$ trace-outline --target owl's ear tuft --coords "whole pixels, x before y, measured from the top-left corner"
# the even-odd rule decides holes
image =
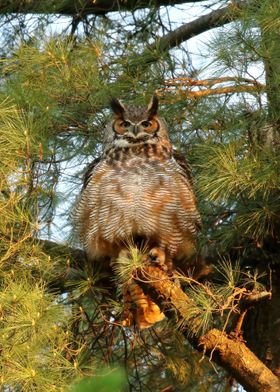
[[[154,94],[149,104],[147,109],[150,116],[153,116],[157,114],[158,109],[158,105],[159,101],[157,96],[155,95]]]
[[[115,98],[112,98],[110,102],[110,105],[113,112],[117,115],[122,116],[125,110],[125,108],[120,102],[120,101]]]

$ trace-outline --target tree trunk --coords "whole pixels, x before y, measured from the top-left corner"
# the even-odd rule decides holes
[[[244,330],[244,336],[249,346],[258,357],[262,359],[265,364],[280,378],[280,289],[279,285],[280,279],[280,265],[274,265],[271,270],[272,296],[271,301],[266,302],[261,304],[256,308],[250,310],[245,321]]]

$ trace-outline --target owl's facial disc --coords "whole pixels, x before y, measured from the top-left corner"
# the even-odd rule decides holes
[[[120,119],[122,118],[114,120],[116,121],[113,124],[113,128],[115,132],[117,137],[123,136],[125,138],[130,139],[134,139],[138,141],[142,140],[146,140],[152,136],[156,135],[156,133],[159,129],[159,125],[158,121],[154,118],[142,120],[142,121],[135,123],[127,119]]]

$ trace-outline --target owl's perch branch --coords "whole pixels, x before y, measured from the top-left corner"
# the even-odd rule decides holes
[[[228,335],[221,331],[213,328],[198,340],[198,346],[203,347],[206,354],[231,373],[241,385],[249,392],[275,392],[280,391],[280,380],[255,356],[241,340],[228,338]]]
[[[243,341],[239,339],[234,335],[229,335],[224,332],[217,329],[212,329],[202,336],[193,338],[188,333],[188,324],[185,328],[186,336],[195,349],[202,351],[210,358],[232,374],[240,384],[244,386],[248,392],[275,392],[280,391],[280,381],[248,348]],[[152,289],[153,294],[153,300],[165,311],[169,309],[175,309],[178,315],[179,319],[184,320],[184,313],[187,304],[192,301],[183,291],[180,287],[173,282],[167,274],[158,267],[147,263],[145,267],[140,269],[135,272],[134,279],[145,289]],[[251,306],[256,301],[269,297],[271,293],[265,293],[259,297],[252,296]],[[250,306],[250,295],[244,303],[247,301],[246,306]]]

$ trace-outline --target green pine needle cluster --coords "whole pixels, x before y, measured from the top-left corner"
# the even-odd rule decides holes
[[[223,243],[227,242],[227,245],[233,244],[236,240],[236,236],[246,239],[250,239],[261,247],[266,237],[274,236],[278,229],[278,215],[280,208],[280,198],[277,190],[280,186],[279,179],[279,161],[277,152],[266,149],[254,151],[248,151],[248,147],[235,143],[230,143],[227,145],[211,145],[213,146],[202,145],[198,147],[197,153],[209,158],[201,166],[201,171],[198,178],[199,191],[202,193],[200,197],[216,206],[220,205],[226,211],[225,218],[217,222],[217,227],[223,228]]]
[[[178,275],[179,280],[187,284],[186,293],[190,301],[181,303],[180,307],[180,311],[183,316],[183,318],[178,326],[185,329],[190,336],[200,336],[204,334],[213,327],[218,327],[224,329],[230,327],[229,322],[231,314],[239,314],[240,310],[238,304],[242,297],[252,293],[257,293],[265,290],[265,286],[261,283],[265,275],[262,273],[241,272],[239,264],[233,265],[230,260],[223,259],[215,266],[217,283],[211,283],[207,282],[202,284],[190,278]]]
[[[1,307],[0,314],[1,336],[0,334],[1,356],[0,366],[1,370],[1,385],[6,388],[19,389],[26,391],[63,391],[67,384],[67,379],[70,380],[78,374],[73,364],[65,358],[65,353],[68,349],[69,341],[66,326],[67,315],[61,306],[55,303],[53,296],[46,294],[46,289],[35,281],[14,278],[10,278],[0,295]]]
[[[115,278],[118,284],[122,285],[124,284],[133,277],[133,271],[135,271],[139,268],[143,268],[143,260],[147,253],[148,249],[146,245],[139,249],[132,244],[127,246],[127,250],[125,250],[121,253],[112,266],[115,276]]]
[[[0,105],[0,152],[1,158],[0,167],[1,179],[0,208],[1,212],[0,233],[0,340],[1,351],[0,366],[1,371],[0,384],[3,389],[29,391],[63,391],[70,381],[77,376],[78,372],[74,365],[73,355],[66,356],[72,340],[68,327],[70,323],[69,314],[59,301],[57,296],[49,293],[47,285],[54,278],[57,263],[41,249],[36,240],[36,233],[39,228],[38,221],[39,217],[36,206],[40,193],[40,189],[34,189],[33,185],[31,157],[40,153],[32,135],[32,122],[28,121],[25,115],[7,100],[3,100]]]

